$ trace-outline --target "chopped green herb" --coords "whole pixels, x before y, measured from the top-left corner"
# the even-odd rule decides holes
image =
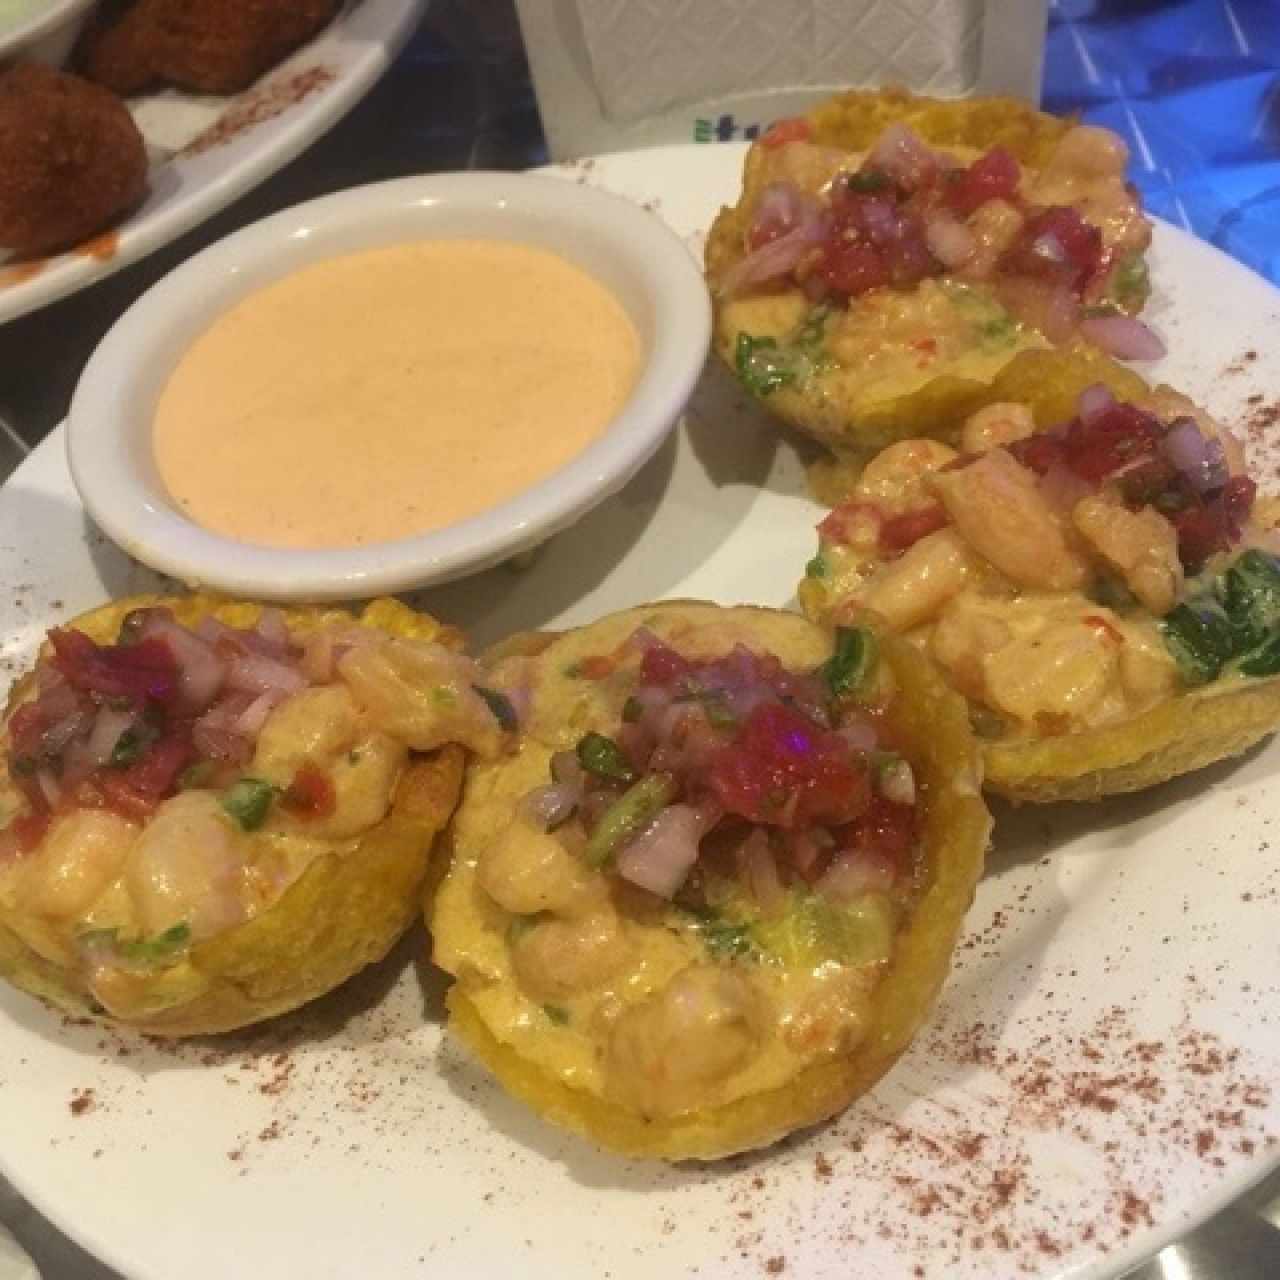
[[[848,188],[852,193],[867,194],[886,190],[891,184],[889,177],[883,172],[871,170],[864,170],[847,176],[845,181]]]
[[[834,652],[831,657],[821,668],[821,675],[834,698],[838,700],[850,697],[867,681],[875,666],[878,654],[878,648],[873,633],[863,628],[837,627]]]
[[[828,565],[821,551],[806,563],[805,570],[805,576],[814,579],[822,580],[828,576]]]
[[[744,386],[757,397],[764,398],[775,391],[796,381],[796,371],[774,338],[769,336],[755,337],[746,333],[739,333],[735,349],[735,369]]]
[[[642,718],[644,709],[639,697],[631,696],[626,699],[622,709],[621,716],[624,723],[636,723]]]
[[[1185,682],[1194,685],[1205,684],[1217,678],[1226,664],[1234,655],[1236,643],[1235,630],[1224,609],[1212,599],[1206,598],[1178,605],[1159,624],[1166,645],[1172,653]]]
[[[631,782],[636,778],[635,770],[619,746],[611,738],[593,731],[586,734],[579,740],[576,750],[577,758],[584,769],[595,775],[612,781]]]
[[[558,1026],[563,1026],[568,1024],[570,1020],[569,1012],[561,1006],[550,1004],[543,1004],[543,1011],[549,1021]]]
[[[1280,634],[1275,634],[1241,661],[1239,670],[1244,674],[1253,677],[1261,677],[1280,674]]]
[[[110,766],[116,768],[124,768],[136,762],[141,756],[150,738],[138,726],[124,730],[117,740],[110,757]]]
[[[632,838],[674,799],[677,789],[675,779],[668,773],[654,773],[638,781],[606,810],[589,839],[583,857],[590,866],[598,868],[609,862],[619,848]]]
[[[758,950],[751,936],[750,926],[744,923],[733,923],[712,918],[699,924],[698,931],[708,952],[713,956],[725,958],[740,957],[758,958]]]
[[[1227,614],[1237,631],[1239,649],[1253,648],[1268,639],[1280,624],[1280,566],[1274,557],[1252,548],[1240,556],[1218,581],[1217,593]]]
[[[1136,312],[1144,305],[1151,292],[1149,269],[1142,252],[1134,252],[1121,259],[1117,265],[1110,287],[1111,296],[1126,310]]]
[[[518,719],[513,705],[507,696],[499,691],[482,685],[473,685],[474,690],[486,704],[504,731],[513,732],[518,729]]]
[[[825,325],[830,313],[830,308],[823,306],[816,306],[808,312],[804,321],[796,333],[793,341],[795,346],[808,349],[820,347],[825,338]]]
[[[110,949],[122,960],[130,964],[149,967],[161,964],[187,948],[192,937],[190,925],[184,922],[173,925],[163,932],[148,938],[120,938],[117,928],[91,929],[81,932],[78,937],[80,944],[90,950]]]
[[[262,779],[246,777],[236,782],[224,792],[221,798],[222,808],[246,831],[258,830],[264,822],[276,793],[276,788]]]

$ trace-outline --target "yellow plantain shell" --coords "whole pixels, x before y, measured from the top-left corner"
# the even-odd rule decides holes
[[[926,866],[921,895],[897,939],[892,965],[875,992],[869,1035],[851,1054],[809,1066],[781,1087],[746,1095],[726,1105],[669,1118],[650,1118],[595,1093],[572,1087],[551,1071],[530,1061],[497,1035],[459,983],[449,993],[450,1026],[507,1089],[545,1118],[622,1154],[671,1160],[716,1158],[774,1142],[792,1131],[828,1119],[870,1089],[900,1057],[931,1011],[949,969],[950,960],[981,869],[991,823],[980,795],[980,764],[962,700],[945,687],[931,666],[906,644],[889,637],[881,648],[900,689],[891,714],[921,786]],[[604,619],[606,644],[594,645],[591,626],[566,638],[581,637],[577,652],[601,651],[658,610],[704,615],[715,606],[675,602]],[[470,778],[454,830],[494,830],[494,822],[468,822],[468,807],[484,804],[493,793],[492,766],[480,765]],[[810,625],[793,616],[762,609],[732,609],[719,612],[753,620],[766,648],[768,636]],[[454,849],[454,862],[477,855],[460,839]],[[439,923],[442,898],[428,904],[428,917]]]
[[[983,150],[1002,144],[1030,169],[1042,166],[1073,122],[1042,113],[1014,99],[998,97],[942,100],[916,96],[898,88],[843,93],[809,112],[815,142],[856,151],[866,151],[890,122],[903,121],[934,146],[966,146]],[[809,394],[794,386],[782,386],[762,401],[771,413],[834,450],[878,450],[900,439],[923,436],[952,440],[966,417],[994,400],[1023,398],[1014,389],[1037,383],[1041,360],[1055,353],[1032,348],[1012,355],[993,383],[944,373],[911,392],[858,406],[855,418],[840,398]],[[704,258],[708,277],[714,280],[742,256],[751,200],[743,197],[735,206],[722,208],[709,232]],[[1072,354],[1082,368],[1094,363],[1098,374],[1087,381],[1105,381],[1119,393],[1134,375],[1083,343]],[[725,322],[723,306],[715,306],[714,346],[732,369],[738,332]],[[760,186],[757,144],[749,151],[744,172],[744,197]],[[1065,394],[1053,403],[1053,412],[1068,408],[1057,420],[1069,416],[1075,399]]]
[[[151,973],[112,972],[109,990],[112,1020],[149,1034],[171,1037],[225,1032],[287,1012],[335,988],[365,966],[382,958],[415,919],[434,841],[454,810],[463,779],[464,755],[460,747],[451,747],[413,759],[401,775],[388,816],[358,839],[319,855],[272,906],[255,918],[192,946],[178,963]],[[28,946],[0,915],[0,976],[69,1012],[103,1014],[81,973],[54,964]],[[163,603],[187,626],[211,615],[232,626],[253,626],[263,607],[197,594],[179,598],[148,596],[117,601],[69,623],[100,643],[114,640],[124,617],[133,609]],[[396,635],[431,639],[455,649],[462,645],[459,633],[392,600],[378,600],[368,606],[358,621]],[[336,609],[294,608],[283,610],[291,633],[301,634],[330,622],[353,622],[352,614]],[[33,683],[27,676],[11,692],[5,720],[25,698]],[[10,813],[18,801],[7,779],[0,787],[0,807]]]

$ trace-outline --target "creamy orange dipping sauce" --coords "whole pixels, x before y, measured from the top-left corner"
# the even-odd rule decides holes
[[[188,350],[162,392],[154,421],[154,454],[162,479],[176,503],[194,522],[251,544],[306,548],[361,546],[434,530],[488,510],[548,476],[595,442],[625,402],[638,376],[641,342],[618,301],[591,276],[550,252],[510,242],[446,240],[404,244],[315,263],[246,298],[221,316]]]

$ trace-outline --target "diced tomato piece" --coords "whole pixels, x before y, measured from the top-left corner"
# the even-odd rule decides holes
[[[90,781],[100,792],[107,807],[131,818],[146,818],[160,802],[176,790],[179,775],[197,756],[188,732],[175,728],[157,739],[137,762],[124,769],[104,768],[95,771]]]
[[[832,510],[816,527],[820,537],[826,540],[847,545],[853,542],[855,534],[872,523],[878,528],[883,519],[879,508],[874,504],[862,501],[852,501],[843,503]]]
[[[1019,162],[1006,148],[996,147],[981,157],[965,170],[954,171],[946,184],[944,201],[949,208],[962,217],[967,217],[988,201],[995,199],[1009,200],[1016,196],[1021,173]]]
[[[642,660],[641,669],[641,683],[669,687],[693,668],[691,662],[669,646],[658,644],[647,649]]]
[[[721,749],[711,763],[709,786],[726,811],[758,823],[787,828],[848,823],[865,811],[872,793],[866,766],[839,735],[823,728],[793,708],[777,703],[767,703],[755,708],[727,747]]]
[[[99,646],[81,632],[68,628],[58,628],[48,634],[54,651],[53,664],[75,688],[106,698],[125,698],[138,705],[152,701],[167,705],[178,692],[178,665],[169,646],[156,636],[131,645],[115,646]]]
[[[8,729],[11,746],[11,758],[34,758],[40,754],[42,737],[46,727],[45,718],[37,701],[23,704],[10,718]]]
[[[882,551],[889,553],[897,553],[905,550],[924,537],[946,526],[948,519],[944,508],[938,503],[924,508],[886,519],[880,529],[879,544]]]
[[[1041,432],[1017,441],[1013,442],[1006,446],[1008,452],[1022,465],[1040,475],[1046,474],[1056,464],[1066,463],[1067,452],[1062,440]]]
[[[900,868],[904,865],[907,856],[918,840],[918,812],[916,806],[893,803],[878,793],[871,801],[867,811],[853,824],[848,843],[882,854]]]
[[[306,763],[299,768],[290,784],[281,797],[281,803],[290,810],[304,817],[326,817],[334,814],[337,799],[335,787],[329,774],[312,764]]]
[[[1156,452],[1163,435],[1163,428],[1156,418],[1129,404],[1116,403],[1089,421],[1074,420],[1064,440],[1067,464],[1087,482],[1099,484],[1114,472]]]
[[[870,244],[836,239],[828,242],[813,273],[831,290],[847,297],[859,296],[874,289],[888,285],[891,280],[889,264],[881,253]]]
[[[1012,273],[1050,280],[1067,285],[1079,295],[1101,267],[1104,247],[1100,230],[1085,221],[1078,211],[1069,206],[1053,206],[1040,211],[1028,220],[1018,239],[1002,260],[1003,267]]]
[[[1257,483],[1247,475],[1237,475],[1228,480],[1221,493],[1220,498],[1226,518],[1233,527],[1233,539],[1240,537],[1240,527],[1248,518],[1257,494]]]
[[[812,136],[812,126],[805,117],[791,117],[775,121],[760,138],[761,145],[771,148],[779,147],[785,143],[797,141],[806,141]]]

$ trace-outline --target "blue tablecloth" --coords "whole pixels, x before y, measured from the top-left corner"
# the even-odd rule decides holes
[[[1084,119],[1118,130],[1131,145],[1133,178],[1152,212],[1199,235],[1280,284],[1280,0],[1052,0],[1045,70],[1044,105],[1053,112],[1078,111]]]

